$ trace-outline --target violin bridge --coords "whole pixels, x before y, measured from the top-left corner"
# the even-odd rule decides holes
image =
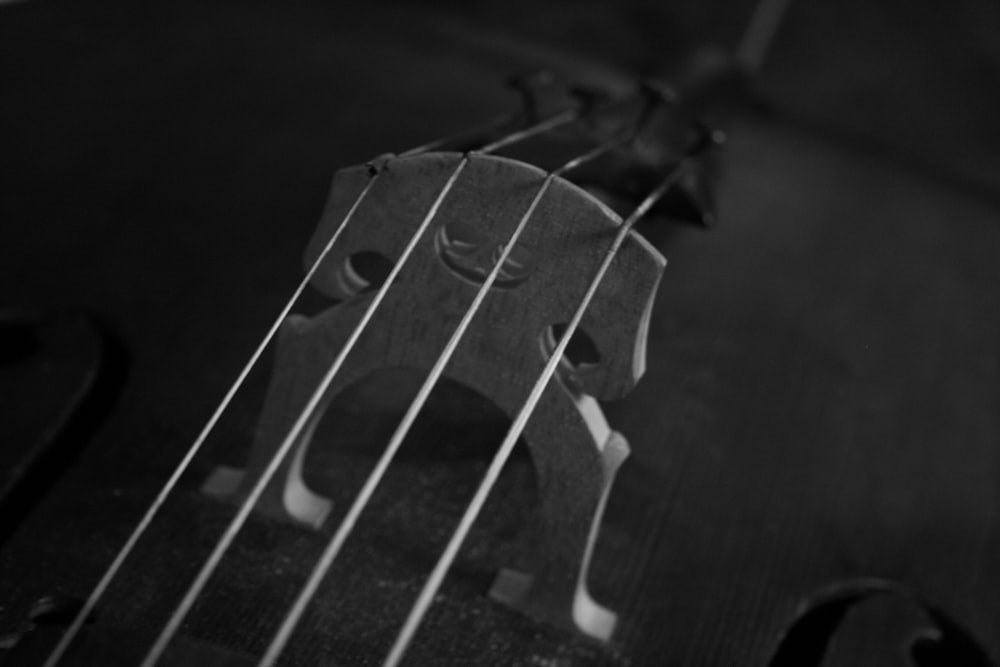
[[[334,230],[367,185],[371,188],[335,246],[321,260],[311,285],[340,302],[314,317],[289,316],[279,333],[274,369],[245,473],[220,467],[204,487],[216,495],[244,496],[268,465],[328,369],[363,319],[373,297],[353,261],[374,253],[394,263],[460,160],[469,162],[355,344],[257,506],[259,511],[318,528],[330,513],[331,502],[310,490],[302,477],[313,432],[330,402],[346,388],[381,369],[408,368],[427,373],[435,364],[498,256],[547,176],[541,170],[516,160],[479,154],[429,153],[390,159],[378,170],[378,181],[363,167],[342,170],[336,175],[330,200],[305,256],[308,267],[319,258]],[[617,616],[590,597],[587,587],[591,558],[615,473],[630,451],[625,437],[609,428],[596,399],[618,399],[630,391],[643,372],[649,313],[665,260],[637,234],[627,236],[582,321],[580,330],[593,349],[587,359],[563,359],[555,378],[546,387],[523,433],[536,473],[540,504],[513,565],[498,572],[490,596],[539,620],[570,628],[603,641],[611,638]],[[513,420],[551,357],[553,332],[570,320],[622,220],[600,201],[564,179],[553,179],[444,370],[444,376],[486,397]]]

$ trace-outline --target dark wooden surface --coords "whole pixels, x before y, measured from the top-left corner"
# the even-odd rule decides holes
[[[1000,233],[994,200],[909,167],[808,133],[782,116],[747,118],[732,128],[716,230],[653,226],[649,234],[669,259],[653,321],[648,374],[630,397],[606,408],[634,448],[617,481],[593,568],[594,597],[621,613],[621,632],[607,649],[523,619],[481,597],[506,542],[531,507],[534,493],[528,459],[517,460],[413,648],[412,664],[501,664],[766,665],[796,617],[832,588],[869,577],[899,582],[948,615],[981,645],[995,665],[1000,658],[1000,453],[998,449]],[[0,302],[5,307],[91,310],[109,324],[131,352],[131,375],[114,416],[0,554],[0,623],[15,628],[30,602],[42,594],[87,592],[199,428],[300,276],[300,256],[319,216],[333,170],[481,120],[510,100],[498,82],[530,63],[552,58],[587,70],[586,64],[445,19],[404,8],[180,4],[157,8],[38,2],[4,8],[0,23],[4,100],[0,110]],[[414,446],[393,475],[289,651],[289,665],[336,657],[337,664],[371,664],[384,651],[503,430],[504,423],[486,403],[455,389],[438,396]],[[140,652],[205,555],[233,508],[201,498],[196,488],[216,463],[242,464],[267,376],[254,375],[237,411],[228,418],[102,606],[102,624],[120,634],[123,653]],[[323,544],[323,534],[256,519],[186,628],[187,635],[251,654],[261,649]],[[361,386],[336,405],[321,429],[350,441],[347,457],[316,450],[313,484],[346,500],[399,411],[395,376]],[[856,616],[836,659],[861,664],[850,648],[927,625],[918,608],[900,600]]]

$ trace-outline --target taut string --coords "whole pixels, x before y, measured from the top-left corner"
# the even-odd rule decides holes
[[[435,216],[440,206],[469,161],[471,155],[467,152],[458,164],[382,285],[376,293],[358,324],[312,395],[290,431],[245,499],[220,540],[169,619],[142,663],[142,667],[153,667],[160,658],[244,523],[283,459],[302,433],[350,351],[354,346],[415,247]],[[532,126],[510,134],[483,147],[479,152],[488,153],[576,120],[581,113],[576,109],[570,109]]]
[[[543,371],[510,428],[467,509],[410,612],[382,667],[397,667],[428,610],[470,529],[481,510],[500,473],[557,367],[569,342],[579,325],[610,265],[628,234],[639,219],[676,184],[690,164],[690,158],[684,158],[670,173],[661,184],[648,195],[620,226],[614,239]]]
[[[490,272],[479,288],[472,302],[411,403],[385,449],[317,563],[257,667],[269,667],[274,665],[323,580],[363,512],[438,380],[503,267],[542,198],[556,178],[624,143],[626,139],[616,138],[572,159],[545,176],[539,188],[495,262]]]

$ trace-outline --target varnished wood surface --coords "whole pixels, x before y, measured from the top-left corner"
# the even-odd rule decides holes
[[[616,483],[590,581],[596,598],[621,612],[622,630],[609,650],[528,622],[481,597],[497,559],[493,549],[531,509],[531,472],[524,459],[516,465],[414,648],[413,664],[765,664],[800,610],[829,586],[861,578],[885,578],[913,588],[963,626],[996,662],[1000,657],[1000,537],[997,516],[1000,310],[996,307],[1000,237],[995,206],[899,167],[790,130],[779,119],[744,121],[731,132],[717,229],[647,228],[670,262],[658,295],[646,378],[626,400],[606,406],[613,424],[627,435],[634,451]],[[333,169],[484,119],[507,97],[496,83],[524,63],[502,51],[453,53],[411,25],[374,30],[378,16],[249,9],[234,23],[223,7],[184,6],[170,14],[108,6],[92,13],[41,2],[16,9],[0,27],[13,58],[0,61],[13,93],[2,108],[2,303],[55,309],[87,307],[109,322],[132,352],[132,374],[115,416],[0,556],[2,620],[10,628],[39,594],[87,592],[191,439],[300,275],[299,257],[316,223]],[[383,651],[476,478],[503,424],[487,407],[451,393],[440,398],[422,433],[448,429],[446,446],[418,445],[377,501],[367,526],[304,628],[324,633],[294,642],[289,664],[309,664],[334,652],[347,664],[366,664]],[[104,606],[101,619],[136,647],[149,637],[233,510],[198,496],[197,487],[216,463],[242,463],[267,373],[254,378],[241,410],[227,421]],[[259,651],[322,545],[322,536],[260,519],[192,619],[189,634],[246,652]],[[324,428],[357,435],[347,461],[316,453],[315,484],[347,490],[372,459],[372,446],[397,406],[378,383],[356,389]]]

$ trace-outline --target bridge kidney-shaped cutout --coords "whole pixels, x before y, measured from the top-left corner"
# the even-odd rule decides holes
[[[479,229],[471,224],[454,221],[439,227],[435,236],[435,249],[444,265],[459,278],[479,286],[484,282],[503,253],[504,244],[489,238]],[[513,288],[524,282],[532,273],[534,262],[528,251],[520,246],[514,246],[501,267],[493,286],[495,288]]]

